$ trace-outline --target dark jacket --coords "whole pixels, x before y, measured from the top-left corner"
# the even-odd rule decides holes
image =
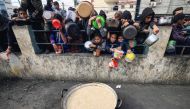
[[[8,28],[8,25],[9,19],[5,17],[1,14],[0,15],[0,31],[3,31]]]
[[[173,24],[172,26],[172,30],[171,37],[173,39],[177,42],[177,44],[181,45],[185,45],[186,41],[187,41],[187,37],[184,35],[182,31],[184,28],[182,25]]]
[[[26,10],[28,10],[30,18],[36,20],[40,20],[38,19],[42,20],[43,19],[42,16],[43,12],[43,8],[41,0],[21,0],[21,7]]]

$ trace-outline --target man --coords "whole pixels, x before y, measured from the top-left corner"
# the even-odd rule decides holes
[[[40,0],[21,0],[21,7],[26,10],[28,10],[29,14],[29,17],[32,23],[31,24],[32,28],[35,30],[42,30],[44,29],[43,24],[44,26],[44,21],[42,16],[43,12],[43,10],[42,1]],[[47,38],[44,33],[35,33],[35,38],[37,43],[49,43],[48,39]],[[44,45],[38,44],[40,45],[38,45],[41,50],[40,52],[39,50],[39,53],[46,52],[44,53],[49,53],[48,47],[50,46]]]

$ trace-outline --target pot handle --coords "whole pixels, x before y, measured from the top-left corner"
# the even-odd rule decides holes
[[[117,109],[121,108],[122,103],[122,99],[118,99],[117,101],[117,105],[115,109]]]
[[[61,92],[61,96],[63,99],[64,93],[65,92],[67,92],[69,90],[67,89],[63,89]]]

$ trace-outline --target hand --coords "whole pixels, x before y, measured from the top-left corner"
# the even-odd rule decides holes
[[[6,51],[7,60],[11,59],[9,57],[9,56],[11,53],[11,47],[8,47]]]
[[[110,48],[110,51],[113,52],[114,52],[115,49],[114,48]]]
[[[91,25],[92,21],[97,18],[95,17],[97,16],[94,16],[90,18],[88,24],[89,25]]]
[[[131,53],[132,52],[130,48],[129,50],[128,48],[127,53]]]
[[[149,33],[149,30],[148,29],[144,29],[143,32],[145,33]]]
[[[99,24],[101,24],[101,20],[98,18],[97,17],[96,22]]]
[[[53,49],[54,47],[55,52],[58,52],[58,46],[55,44],[53,44]]]
[[[156,34],[154,35],[158,34],[159,30],[160,29],[156,26],[154,26],[153,29],[153,34]]]
[[[125,27],[129,25],[129,22],[127,21],[123,24]]]
[[[97,46],[93,44],[88,45],[91,47],[89,48],[95,48]]]
[[[181,33],[184,35],[188,34],[187,33],[187,31],[182,31]]]

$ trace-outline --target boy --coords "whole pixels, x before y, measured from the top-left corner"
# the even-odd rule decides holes
[[[174,16],[174,21],[173,19],[174,23],[172,26],[172,34],[171,35],[172,39],[176,41],[177,45],[190,45],[190,37],[187,37],[187,32],[182,30],[184,29],[185,15],[182,13],[180,13]]]

